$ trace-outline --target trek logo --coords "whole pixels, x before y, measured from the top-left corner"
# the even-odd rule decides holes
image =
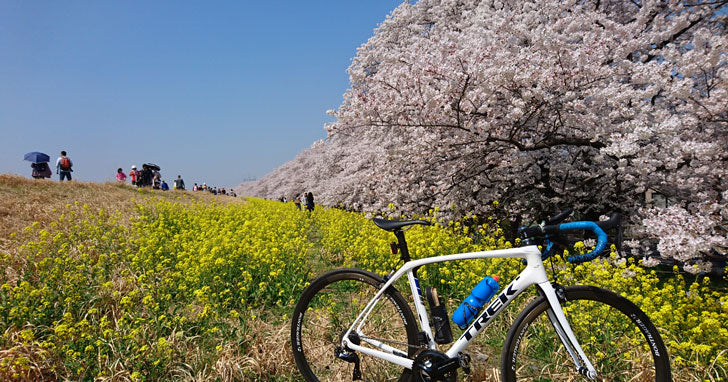
[[[473,323],[467,331],[461,336],[470,341],[490,318],[494,316],[510,299],[513,296],[518,292],[511,283],[507,289],[503,291]]]

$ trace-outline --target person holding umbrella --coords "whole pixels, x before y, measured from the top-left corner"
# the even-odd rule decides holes
[[[24,155],[24,160],[30,161],[32,162],[31,166],[33,170],[32,173],[32,177],[36,179],[50,178],[52,174],[50,168],[48,164],[50,157],[46,154],[38,152],[31,152]]]
[[[61,151],[61,156],[57,159],[56,164],[56,168],[57,172],[60,176],[60,181],[63,181],[65,177],[68,181],[72,180],[71,173],[73,164],[71,160],[66,155],[68,154],[64,151]]]

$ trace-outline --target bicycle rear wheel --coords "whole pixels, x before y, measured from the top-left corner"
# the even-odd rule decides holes
[[[613,381],[671,381],[671,376],[668,353],[660,335],[645,313],[630,301],[610,291],[590,286],[565,287],[566,302],[562,302],[564,313],[578,341],[599,375],[598,380]],[[547,315],[549,305],[544,297],[540,297],[529,305],[519,316],[509,330],[502,354],[502,381],[562,381],[589,380],[575,370],[575,365],[556,333]]]
[[[357,269],[339,269],[327,273],[314,280],[303,292],[294,310],[291,331],[291,341],[295,360],[299,370],[308,381],[335,381],[352,380],[354,365],[337,357],[334,352],[340,346],[342,336],[366,305],[374,296],[384,282],[380,277],[372,273]],[[413,313],[406,301],[397,290],[391,287],[385,293],[367,319],[359,334],[362,346],[368,346],[367,339],[375,339],[395,348],[412,358],[417,349],[417,327]],[[373,381],[410,380],[411,371],[378,358],[368,356],[358,353],[363,379]]]

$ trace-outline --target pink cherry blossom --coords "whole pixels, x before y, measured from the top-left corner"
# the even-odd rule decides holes
[[[243,186],[242,193],[272,198],[312,191],[321,203],[377,211],[392,203],[404,211],[421,212],[439,205],[445,218],[462,216],[468,212],[488,214],[492,201],[499,201],[511,215],[531,219],[571,206],[587,218],[618,209],[630,219],[638,249],[655,242],[661,256],[705,267],[699,260],[713,248],[726,253],[728,217],[728,53],[726,1],[595,0],[578,2],[532,1],[420,0],[413,4],[405,2],[383,21],[369,40],[359,48],[348,70],[351,84],[338,109],[329,112],[337,121],[325,126],[329,136],[261,180]],[[646,205],[645,191],[656,191],[669,201],[668,208]]]

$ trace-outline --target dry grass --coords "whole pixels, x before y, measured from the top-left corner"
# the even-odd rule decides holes
[[[124,221],[135,215],[134,207],[135,201],[151,196],[183,202],[192,202],[197,201],[227,203],[239,200],[229,197],[217,196],[204,192],[162,191],[147,189],[140,191],[128,184],[79,182],[60,182],[44,179],[31,179],[14,175],[0,174],[0,245],[0,251],[13,252],[12,235],[20,232],[26,227],[38,221],[42,229],[59,218],[66,205],[75,203],[86,204],[93,210],[119,211]]]
[[[225,351],[221,355],[220,359],[216,365],[220,376],[231,375],[230,366],[234,365],[245,370],[249,380],[257,380],[262,376],[277,376],[281,378],[298,375],[291,350],[290,339],[290,328],[287,321],[280,324],[272,324],[264,320],[258,319],[249,323],[250,329],[246,339],[249,343],[249,351],[245,354],[238,354],[232,363],[230,358],[224,357]],[[238,378],[226,379],[222,380],[239,380]]]
[[[12,367],[6,371],[0,370],[0,380],[7,381],[12,380],[35,381],[56,381],[58,373],[62,367],[58,367],[55,359],[51,356],[35,342],[34,344],[17,345],[7,349],[0,349],[0,360],[9,365],[23,365],[20,367]],[[21,344],[23,343],[17,339],[19,332],[9,332],[6,335],[12,343]]]

